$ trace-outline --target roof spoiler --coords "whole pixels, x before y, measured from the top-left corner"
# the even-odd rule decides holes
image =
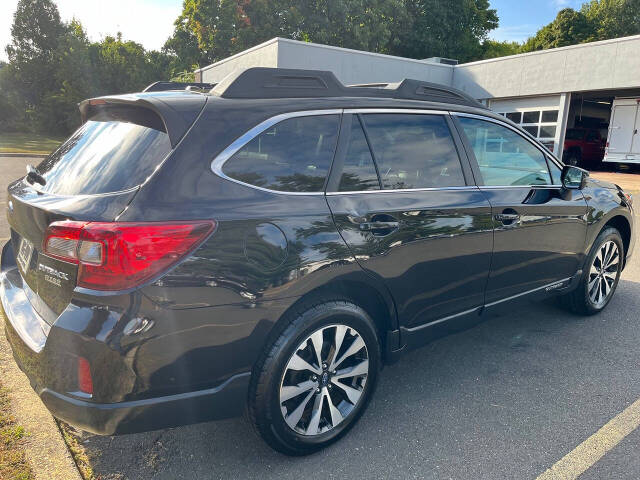
[[[259,67],[235,71],[227,76],[212,89],[210,93],[223,98],[246,99],[273,98],[355,97],[372,97],[417,100],[424,101],[450,103],[486,109],[482,104],[466,93],[454,88],[439,84],[410,79],[406,79],[397,83],[380,83],[350,86],[346,86],[339,81],[333,72],[316,70],[290,69]]]
[[[116,107],[126,107],[140,111],[144,109],[155,114],[162,123],[171,143],[174,148],[194,122],[204,106],[207,98],[205,95],[193,95],[177,94],[181,99],[173,101],[165,96],[126,94],[128,95],[111,96],[95,98],[82,101],[79,105],[82,121],[84,123],[101,110]]]

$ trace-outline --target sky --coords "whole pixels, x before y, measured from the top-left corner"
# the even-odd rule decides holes
[[[539,28],[551,22],[562,8],[571,8],[578,9],[587,0],[490,0],[491,7],[497,10],[499,18],[499,27],[490,33],[488,37],[502,41],[514,41],[521,42],[534,35]]]
[[[173,23],[181,11],[182,0],[55,0],[63,20],[68,21],[75,17],[80,20],[92,40],[97,40],[120,31],[125,39],[138,42],[148,49],[160,49],[173,30]],[[491,7],[497,9],[500,20],[500,27],[490,33],[489,37],[498,40],[523,41],[534,34],[539,28],[553,20],[560,9],[568,7],[578,8],[584,0],[490,0]],[[18,0],[0,0],[0,60],[7,60],[5,48],[11,41],[10,30]]]

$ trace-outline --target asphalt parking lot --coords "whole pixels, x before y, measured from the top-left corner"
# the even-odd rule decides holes
[[[256,436],[243,418],[118,437],[80,436],[96,475],[101,480],[204,478],[312,479],[317,478],[534,479],[581,444],[640,397],[640,252],[623,273],[616,295],[604,313],[587,319],[567,313],[554,302],[526,305],[510,313],[494,317],[468,331],[436,341],[382,370],[379,387],[366,414],[345,439],[323,451],[305,458],[289,458],[273,452]],[[640,479],[640,428],[621,440],[579,478],[588,479]],[[7,178],[20,176],[29,160],[0,158],[3,193]],[[0,238],[9,236],[2,214]]]

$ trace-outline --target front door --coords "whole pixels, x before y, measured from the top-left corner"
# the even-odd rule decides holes
[[[450,121],[445,114],[391,113],[346,113],[344,117],[339,144],[327,192],[327,200],[338,229],[357,260],[364,269],[382,279],[389,289],[396,303],[401,324],[410,328],[478,309],[482,306],[489,272],[492,247],[492,226],[490,205],[485,197],[471,181],[471,173],[467,157],[461,159],[450,128]]]
[[[583,261],[587,226],[586,221],[587,205],[580,190],[565,190],[560,185],[560,168],[548,159],[542,148],[535,145],[516,130],[500,123],[461,114],[456,116],[456,124],[465,137],[465,142],[475,169],[480,188],[492,206],[494,233],[494,252],[491,271],[485,299],[488,304],[540,289],[561,287],[557,282],[565,282],[578,272]]]

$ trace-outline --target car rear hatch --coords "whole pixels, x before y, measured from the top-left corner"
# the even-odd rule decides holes
[[[8,219],[11,231],[11,242],[26,295],[35,310],[50,326],[70,302],[76,285],[78,265],[45,253],[45,240],[51,223],[63,221],[94,222],[113,222],[133,199],[141,185],[147,181],[169,155],[195,119],[206,101],[202,95],[190,94],[199,100],[195,106],[190,101],[192,113],[187,116],[187,109],[176,108],[163,98],[159,109],[150,99],[131,96],[96,99],[82,103],[81,110],[85,122],[67,141],[23,178],[11,184],[8,190]]]

